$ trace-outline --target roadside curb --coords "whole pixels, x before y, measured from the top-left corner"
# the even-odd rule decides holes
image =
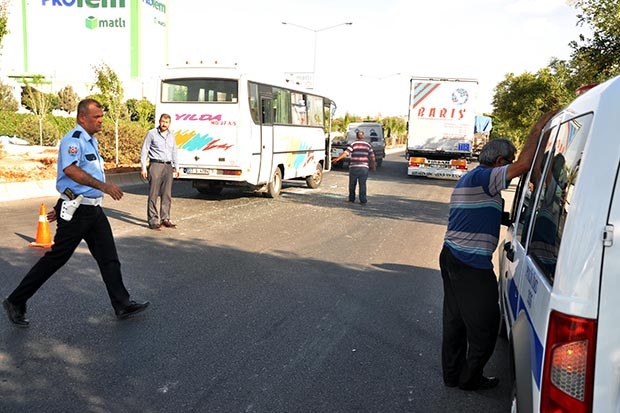
[[[10,201],[42,197],[48,197],[57,196],[58,193],[55,187],[56,181],[55,179],[47,180],[23,182],[18,182],[0,183],[0,203]],[[149,183],[142,178],[139,171],[130,172],[109,174],[106,175],[106,181],[122,187],[127,187],[137,185],[145,185]],[[397,153],[401,151],[404,153],[404,146],[385,148],[386,154],[390,154]]]
[[[55,187],[56,179],[48,180],[24,182],[20,182],[0,183],[0,202],[12,201],[32,198],[57,196],[58,193]],[[106,181],[122,187],[147,184],[147,181],[142,178],[139,171],[134,172],[130,172],[106,175]]]
[[[401,152],[404,154],[406,149],[404,145],[400,145],[402,146],[390,147],[388,148],[387,146],[385,149],[385,153],[388,154],[392,154],[396,153]]]

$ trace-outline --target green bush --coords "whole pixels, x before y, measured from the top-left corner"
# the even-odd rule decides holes
[[[17,136],[17,126],[22,123],[25,118],[28,114],[19,114],[14,112],[4,111],[0,111],[0,135],[13,136]]]
[[[76,123],[76,118],[74,117],[52,116],[49,116],[50,121],[54,123],[62,136],[63,136],[68,132],[75,127]]]
[[[21,138],[22,138],[35,145],[41,145],[39,118],[33,115],[27,115],[23,121],[16,127],[16,135]],[[47,146],[55,146],[61,137],[61,133],[55,123],[50,119],[51,115],[43,119],[42,132],[42,145]]]
[[[119,140],[118,144],[119,152],[118,160],[120,165],[134,165],[139,163],[140,152],[144,138],[148,130],[147,127],[141,126],[137,123],[128,121],[119,121]],[[99,143],[99,150],[101,155],[106,162],[114,163],[116,158],[116,143],[114,122],[105,118],[102,131],[97,134],[97,138]]]
[[[134,165],[139,163],[139,157],[142,144],[147,131],[153,125],[143,126],[136,122],[126,121],[119,121],[119,165]],[[19,114],[14,112],[0,111],[0,135],[17,136],[26,140],[32,144],[39,145],[39,122],[35,115],[29,114]],[[76,118],[50,115],[46,116],[43,123],[43,145],[50,146],[55,146],[64,135],[76,126]],[[104,119],[103,128],[97,135],[100,152],[105,161],[109,163],[114,163],[116,159],[115,131],[114,124],[110,119]]]

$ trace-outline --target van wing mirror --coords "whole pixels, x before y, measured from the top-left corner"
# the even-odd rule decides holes
[[[503,225],[507,227],[509,227],[512,225],[512,221],[510,217],[510,213],[506,211],[504,211],[502,212],[501,221],[501,225]]]
[[[514,260],[514,251],[511,242],[506,242],[504,245],[504,250],[506,253],[506,257],[509,261],[513,262]]]

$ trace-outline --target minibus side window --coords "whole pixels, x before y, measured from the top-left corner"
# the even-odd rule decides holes
[[[588,136],[592,115],[588,114],[579,118],[574,118],[560,125],[554,145],[546,150],[544,156],[544,165],[538,180],[539,190],[532,228],[532,234],[528,249],[528,253],[534,260],[548,280],[552,284],[565,222],[570,210],[570,206],[574,187],[579,171],[579,167],[583,150]]]

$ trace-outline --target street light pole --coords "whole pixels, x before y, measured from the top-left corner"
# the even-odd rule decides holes
[[[326,27],[318,29],[315,29],[301,25],[289,22],[282,21],[281,23],[284,25],[288,25],[300,28],[314,33],[314,44],[313,59],[312,80],[314,85],[316,74],[317,51],[318,33],[324,31],[345,25],[352,25],[352,22],[345,22]]]

